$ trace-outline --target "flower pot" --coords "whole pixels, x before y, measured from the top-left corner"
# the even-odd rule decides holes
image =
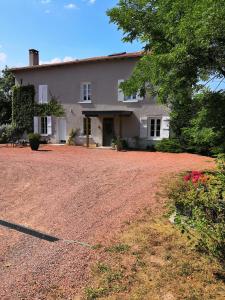
[[[30,146],[33,151],[37,151],[39,148],[40,143],[38,142],[30,142]]]

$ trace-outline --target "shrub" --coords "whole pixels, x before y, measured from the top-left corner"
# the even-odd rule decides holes
[[[0,143],[5,143],[18,140],[22,135],[23,133],[23,129],[18,128],[16,125],[10,124],[5,124],[0,126]]]
[[[39,134],[35,133],[31,133],[29,134],[28,135],[29,141],[31,149],[37,151],[39,147],[40,144],[40,140],[41,136]]]
[[[112,147],[113,148],[117,148],[118,151],[125,150],[127,150],[129,147],[128,142],[126,140],[118,138],[113,138],[111,143]]]
[[[78,130],[77,129],[75,130],[76,129],[71,129],[68,140],[67,144],[70,145],[75,145],[75,139],[78,134]]]
[[[197,171],[193,171],[188,173],[176,183],[176,185],[169,192],[169,197],[172,201],[172,206],[176,213],[175,223],[179,225],[183,232],[187,232],[189,236],[195,243],[196,247],[200,250],[208,253],[223,260],[225,257],[225,163],[224,156],[219,156],[217,160],[217,172],[212,172],[204,173]]]
[[[180,143],[178,139],[172,138],[174,139],[170,138],[172,139],[164,139],[158,142],[155,146],[156,151],[163,152],[179,153],[183,152],[183,150]]]

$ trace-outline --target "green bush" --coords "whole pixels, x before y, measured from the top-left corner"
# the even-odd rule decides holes
[[[126,140],[118,138],[113,138],[111,142],[112,148],[118,147],[117,148],[118,151],[124,150],[127,150],[129,147],[128,142]]]
[[[41,136],[39,134],[35,133],[31,133],[29,134],[28,135],[29,141],[31,149],[36,151],[37,150],[38,150],[40,143]]]
[[[16,125],[10,124],[4,124],[0,126],[0,143],[7,143],[9,142],[18,140],[21,137],[23,133],[23,129],[18,128]]]
[[[155,146],[156,151],[163,152],[179,153],[183,152],[183,150],[178,139],[172,138],[174,139],[164,139],[158,142],[157,143]]]
[[[71,129],[70,134],[69,132],[69,136],[67,144],[70,145],[75,145],[75,140],[79,132],[79,130],[77,129]]]
[[[172,208],[176,211],[175,223],[179,225],[183,232],[186,232],[199,250],[206,252],[223,260],[225,259],[225,161],[224,156],[219,156],[217,160],[217,171],[205,173],[194,171],[190,172],[180,179],[169,192],[169,197],[172,201]]]

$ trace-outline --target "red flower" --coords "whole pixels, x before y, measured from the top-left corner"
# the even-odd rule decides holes
[[[185,175],[183,179],[184,179],[185,182],[191,181],[194,185],[195,184],[199,182],[201,182],[203,184],[206,182],[207,178],[202,172],[198,171],[193,171],[191,172],[190,172],[186,175]]]

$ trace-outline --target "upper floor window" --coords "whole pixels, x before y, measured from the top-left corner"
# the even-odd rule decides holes
[[[125,102],[137,102],[143,100],[143,96],[142,98],[139,93],[133,93],[132,95],[128,96],[124,95],[123,91],[120,86],[121,83],[125,81],[123,79],[119,79],[121,80],[118,80],[118,101]]]
[[[127,101],[138,100],[137,97],[137,93],[135,93],[129,96],[124,96],[124,101]]]
[[[81,102],[91,102],[92,98],[92,87],[90,82],[83,82],[81,85]]]
[[[39,85],[38,101],[40,104],[47,103],[48,103],[48,85]]]

